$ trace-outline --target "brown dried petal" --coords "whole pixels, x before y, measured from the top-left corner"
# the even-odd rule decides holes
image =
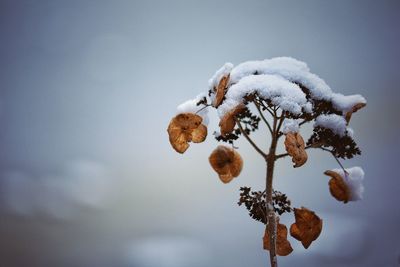
[[[308,156],[305,150],[305,144],[303,139],[301,135],[297,133],[290,132],[286,134],[285,142],[284,142],[286,150],[288,153],[292,158],[292,162],[294,163],[294,167],[299,167],[303,165],[307,160]]]
[[[213,151],[209,157],[209,161],[213,169],[218,173],[220,180],[224,183],[228,183],[235,177],[239,176],[243,166],[243,161],[239,153],[235,150],[231,148],[224,146],[220,145]]]
[[[192,142],[196,143],[200,143],[204,141],[206,139],[207,135],[207,127],[205,125],[201,124],[200,124],[198,128],[194,129],[192,133]]]
[[[330,176],[331,178],[329,182],[329,186],[330,192],[333,197],[339,201],[344,201],[342,202],[346,203],[350,200],[351,193],[348,187],[344,181],[342,176],[340,174],[330,170],[324,172],[324,174]]]
[[[245,108],[245,105],[242,103],[226,113],[222,118],[219,123],[221,135],[224,136],[227,134],[231,133],[234,129],[236,123],[235,120],[235,116],[242,112]]]
[[[352,109],[345,114],[345,119],[347,123],[348,124],[351,118],[352,114],[356,112],[360,109],[366,106],[366,103],[358,103],[352,107]]]
[[[227,87],[229,80],[229,75],[227,76],[223,76],[220,81],[216,90],[215,97],[213,105],[216,108],[221,104],[226,92]]]
[[[322,228],[322,221],[314,212],[309,210],[303,207],[300,209],[294,209],[295,218],[296,222],[292,224],[290,228],[290,232],[291,236],[300,241],[306,249],[308,248],[313,241],[317,239],[321,232]]]
[[[196,114],[190,113],[181,113],[174,117],[170,122],[167,130],[169,135],[169,140],[172,146],[177,152],[182,153],[186,151],[189,146],[188,142],[192,141],[197,143],[204,141],[207,135],[207,128],[201,123],[203,118]]]
[[[288,235],[287,227],[283,224],[278,223],[277,226],[276,252],[278,256],[286,256],[290,254],[293,250],[293,249],[290,243],[287,239],[287,233]],[[268,232],[267,226],[265,232],[263,239],[263,246],[265,250],[270,250],[270,238]]]

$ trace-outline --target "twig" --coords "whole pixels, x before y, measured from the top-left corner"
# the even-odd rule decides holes
[[[285,117],[282,113],[281,115],[277,129],[277,138],[278,138],[283,134],[280,134],[280,129],[282,125],[285,118]]]
[[[261,117],[267,126],[271,134],[272,134],[272,129],[269,123],[263,114],[260,108],[258,103],[255,100],[254,103],[257,109],[258,110]]]
[[[303,121],[299,123],[299,127],[300,126],[306,123],[311,121],[312,120],[308,120],[304,119]]]
[[[339,165],[346,175],[348,175],[348,173],[345,169],[344,167],[339,160],[335,155],[333,151],[329,149],[322,147],[321,144],[312,144],[314,145],[309,145],[305,147],[305,149],[314,148],[318,148],[324,151],[326,151],[330,153],[335,159]],[[285,153],[274,156],[276,157],[274,158],[277,159],[285,157],[289,155],[288,153]]]
[[[346,175],[348,175],[348,173],[345,169],[344,167],[339,160],[335,155],[334,152],[328,149],[322,148],[322,147],[320,148],[326,151],[329,151],[331,154],[335,159]]]
[[[239,120],[237,119],[235,119],[236,123],[238,126],[241,132],[252,146],[253,146],[255,150],[259,153],[265,158],[267,158],[267,154],[264,153],[254,142],[248,135],[243,128]]]
[[[259,101],[259,105],[260,104],[270,113],[273,118],[274,116],[273,112],[268,108],[270,107],[263,105],[265,104],[261,102],[263,101]]]
[[[197,114],[206,108],[212,105],[208,104],[206,105],[197,111],[196,112],[195,114]]]
[[[282,158],[287,156],[290,154],[286,153],[282,153],[284,154],[279,154],[274,157],[277,159]],[[319,146],[315,146],[315,145],[316,144],[312,145],[305,146],[305,149],[314,148],[320,148]]]

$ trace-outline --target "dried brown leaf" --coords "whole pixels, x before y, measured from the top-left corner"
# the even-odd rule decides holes
[[[287,227],[283,224],[278,223],[277,226],[276,252],[278,256],[286,256],[290,254],[293,250],[293,249],[290,243],[287,239],[287,236],[288,232]],[[270,250],[270,238],[268,232],[268,227],[266,227],[265,232],[263,239],[263,246],[265,250]]]
[[[245,109],[245,105],[242,103],[226,113],[222,118],[219,123],[221,135],[224,136],[227,134],[231,133],[234,129],[236,123],[235,121],[235,117]]]
[[[235,177],[239,176],[243,166],[243,161],[239,153],[235,150],[231,148],[224,146],[220,145],[213,151],[209,157],[209,161],[213,169],[218,173],[220,180],[224,183],[228,183]]]
[[[193,130],[192,135],[192,142],[196,143],[200,143],[204,141],[206,139],[207,135],[207,128],[204,124],[200,124],[198,127]]]
[[[324,172],[324,174],[330,176],[331,178],[329,182],[329,189],[332,196],[339,201],[344,201],[342,202],[346,203],[350,200],[351,194],[351,193],[348,187],[344,181],[342,176],[340,174],[330,170]]]
[[[322,221],[314,212],[309,210],[303,207],[300,209],[294,209],[295,219],[295,223],[291,224],[290,231],[291,236],[300,241],[306,249],[308,248],[313,241],[317,239],[321,232],[322,228]]]
[[[176,151],[180,153],[184,153],[190,145],[188,143],[192,141],[196,143],[199,143],[204,141],[207,135],[207,127],[202,124],[202,117],[196,114],[190,113],[181,113],[174,117],[170,122],[167,130],[169,135],[169,140],[172,146]]]
[[[216,90],[215,94],[215,98],[213,104],[214,107],[216,108],[221,104],[223,99],[225,95],[227,90],[227,86],[229,81],[229,73],[227,76],[223,76],[220,81]]]
[[[348,124],[351,118],[352,114],[356,112],[360,109],[366,106],[366,103],[358,103],[352,107],[352,109],[345,114],[345,119],[347,123]]]
[[[297,133],[290,132],[286,134],[285,142],[284,142],[286,150],[288,153],[292,158],[292,162],[294,163],[294,167],[299,167],[303,165],[307,160],[308,156],[305,150],[305,144],[303,139],[301,135]]]

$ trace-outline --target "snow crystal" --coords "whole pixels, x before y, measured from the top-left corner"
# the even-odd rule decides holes
[[[278,106],[283,110],[288,111],[293,114],[300,114],[303,106],[305,106],[307,102],[305,95],[297,84],[292,83],[277,75],[269,75],[266,74],[262,75],[252,75],[244,77],[238,82],[230,87],[228,91],[225,95],[226,99],[218,109],[219,115],[221,117],[227,112],[243,102],[243,97],[249,94],[256,93],[262,98],[271,100],[272,104]]]
[[[292,132],[294,133],[299,131],[299,120],[295,119],[285,119],[282,125],[281,132],[285,134],[290,133],[288,132]]]
[[[342,94],[338,93],[333,93],[331,97],[331,100],[334,108],[345,113],[346,113],[352,109],[352,107],[359,103],[363,103],[366,104],[366,99],[362,96],[358,94],[354,95],[350,95],[346,96]]]
[[[346,169],[347,174],[344,173],[343,169],[333,169],[332,171],[336,172],[336,173],[340,174],[346,184],[350,190],[350,201],[354,201],[361,200],[363,197],[364,187],[362,183],[364,178],[364,172],[361,167],[356,166],[358,167],[354,167]]]
[[[332,93],[332,91],[325,81],[316,75],[311,73],[306,63],[303,62],[290,57],[275,57],[277,58],[268,59],[261,61],[250,61],[242,63],[232,69],[230,77],[230,84],[234,84],[238,82],[243,78],[250,75],[259,74],[267,74],[278,75],[292,82],[301,84],[309,89],[312,97],[319,100],[329,100]]]
[[[347,123],[345,119],[341,116],[335,114],[331,114],[325,115],[326,114],[322,115],[319,115],[315,120],[315,122],[314,127],[319,126],[324,128],[331,129],[334,133],[339,135],[342,136],[346,135],[346,133],[348,133],[352,134],[352,130],[346,126]]]
[[[209,121],[208,114],[208,108],[203,109],[204,105],[197,105],[198,102],[205,97],[206,97],[206,93],[201,93],[193,99],[188,100],[181,104],[177,107],[177,114],[184,113],[195,113],[203,118],[202,124],[206,125],[207,126]],[[201,108],[202,109],[202,111],[198,112]]]
[[[213,91],[214,87],[217,87],[219,83],[219,82],[223,76],[227,76],[231,71],[233,67],[233,64],[228,62],[229,63],[226,63],[218,70],[216,72],[208,82],[210,91]]]

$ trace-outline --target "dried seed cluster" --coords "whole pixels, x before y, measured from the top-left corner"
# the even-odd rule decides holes
[[[266,197],[266,193],[259,191],[251,191],[251,187],[240,187],[240,196],[238,204],[239,206],[244,205],[249,212],[249,216],[255,220],[267,224]],[[290,213],[292,209],[291,206],[291,201],[287,198],[286,194],[284,194],[278,191],[273,191],[273,199],[274,211],[280,215],[286,212]]]

